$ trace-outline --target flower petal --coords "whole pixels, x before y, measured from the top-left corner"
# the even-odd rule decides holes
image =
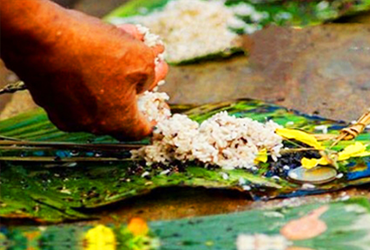
[[[308,145],[320,150],[324,149],[324,148],[317,140],[314,136],[302,131],[298,130],[282,128],[278,128],[275,132],[279,135],[287,139],[294,139],[298,141],[302,142]]]
[[[354,157],[366,157],[370,156],[370,151],[367,151],[362,153],[354,155],[352,156]]]
[[[255,159],[255,163],[262,162],[262,163],[266,163],[268,160],[268,158],[267,149],[262,149],[262,150],[258,152],[257,157]]]
[[[145,235],[149,232],[149,228],[145,220],[144,220],[140,218],[132,218],[129,223],[128,225],[128,229],[133,235],[137,236],[141,236]]]
[[[352,157],[357,157],[361,156],[361,154],[365,153],[367,147],[360,142],[355,142],[355,144],[350,145],[344,148],[344,150],[338,153],[338,161],[341,161],[346,160]]]
[[[103,225],[99,225],[89,230],[88,231],[85,236],[86,243],[86,247],[83,249],[90,250],[115,250],[116,248],[116,242],[115,235],[112,229],[109,228]]]
[[[314,159],[309,159],[304,157],[301,161],[302,166],[307,169],[311,169],[319,165],[326,165],[330,164],[325,157],[321,157],[320,159],[312,158]]]

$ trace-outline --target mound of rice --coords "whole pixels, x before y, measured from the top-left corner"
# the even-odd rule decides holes
[[[167,165],[174,161],[197,161],[209,165],[218,165],[224,169],[245,168],[249,169],[255,165],[254,161],[261,150],[265,149],[272,155],[276,157],[279,156],[279,151],[282,147],[282,138],[274,133],[275,129],[280,126],[271,121],[263,124],[248,118],[238,118],[231,116],[226,112],[221,112],[201,123],[200,125],[185,115],[175,114],[168,119],[160,121],[155,129],[152,140],[152,144],[131,152],[133,159],[141,160],[145,160],[147,165],[151,165],[154,163],[161,163]]]
[[[166,102],[170,97],[165,93],[147,91],[138,97],[138,108],[145,115],[149,121],[155,121],[157,124],[153,132],[152,145],[145,146],[137,150],[131,150],[132,158],[136,160],[145,160],[147,165],[151,165],[154,163],[159,163],[167,165],[174,161],[197,161],[207,165],[218,165],[224,169],[245,168],[252,168],[255,164],[255,160],[260,151],[266,150],[275,160],[279,155],[279,151],[283,146],[281,137],[274,132],[279,125],[271,121],[264,124],[260,123],[249,118],[238,118],[230,115],[226,112],[221,112],[199,124],[185,115],[177,114],[172,115]],[[150,34],[149,30],[141,28],[139,31],[145,32],[145,37],[144,42],[153,46],[159,42],[158,38]]]
[[[246,33],[252,33],[262,27],[258,24],[258,20],[265,18],[266,13],[261,13],[255,10],[252,5],[241,3],[232,7],[226,7],[224,0],[210,0],[206,1],[200,0],[178,0],[176,1],[169,1],[162,10],[155,11],[145,16],[135,16],[119,20],[110,20],[114,23],[128,22],[141,24],[150,28],[150,30],[161,37],[166,45],[166,59],[168,62],[175,63],[186,61],[216,53],[227,52],[231,49],[239,47],[238,34],[230,30],[230,28]],[[238,17],[249,16],[252,20],[256,20],[256,23],[246,23]]]

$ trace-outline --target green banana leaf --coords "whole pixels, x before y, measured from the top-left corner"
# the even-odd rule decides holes
[[[88,239],[87,234],[93,230],[97,231],[98,226],[65,225],[42,227],[3,227],[0,231],[0,245],[1,249],[23,250],[30,249],[38,250],[91,249],[107,250],[158,249],[164,250],[207,249],[243,249],[235,243],[240,235],[248,236],[252,239],[257,239],[261,235],[268,239],[270,237],[277,237],[285,239],[280,232],[283,226],[292,221],[307,215],[318,208],[327,207],[326,211],[319,218],[328,228],[322,233],[309,239],[293,240],[289,241],[289,247],[299,247],[312,250],[328,249],[343,250],[368,250],[370,245],[370,202],[365,198],[355,198],[350,200],[325,204],[312,204],[295,207],[284,207],[271,210],[255,210],[229,214],[168,221],[157,221],[148,223],[150,231],[140,235],[133,235],[126,225],[122,224],[105,226],[105,233],[102,229],[96,233],[94,242]],[[260,247],[244,241],[244,249],[256,250],[269,249],[277,249],[281,250],[288,249],[282,244],[276,243],[273,248]],[[104,245],[101,242],[108,242],[106,230],[114,235],[116,243]],[[305,227],[304,222],[300,226]]]
[[[274,24],[274,25],[285,26],[303,27],[317,25],[340,18],[340,17],[354,15],[366,11],[370,9],[370,1],[366,0],[359,1],[347,0],[343,0],[323,1],[319,0],[309,1],[294,1],[290,0],[286,1],[260,1],[254,4],[247,0],[227,0],[226,5],[230,6],[242,2],[254,5],[256,10],[262,12],[267,12],[270,16],[260,23],[264,26]],[[243,20],[247,22],[251,20],[245,19]]]
[[[44,111],[38,110],[0,122],[0,155],[1,174],[0,179],[0,216],[6,218],[27,218],[50,222],[87,219],[87,214],[81,212],[81,207],[86,211],[146,193],[158,188],[171,186],[218,188],[238,190],[255,199],[306,195],[331,191],[354,185],[361,185],[370,182],[370,157],[356,158],[340,163],[339,167],[344,177],[308,189],[287,179],[287,172],[280,167],[287,163],[292,169],[298,167],[301,162],[294,157],[303,157],[294,153],[276,162],[262,163],[256,171],[241,169],[227,171],[220,168],[209,168],[190,162],[186,164],[174,163],[168,167],[159,165],[148,167],[144,163],[131,161],[128,149],[148,143],[148,139],[138,142],[119,143],[108,136],[97,137],[86,133],[66,133],[58,130],[48,119]],[[286,127],[297,128],[310,132],[318,132],[314,129],[319,125],[327,125],[329,133],[336,134],[348,124],[306,115],[274,105],[254,100],[242,100],[238,101],[204,105],[184,112],[199,123],[221,110],[239,117],[248,117],[261,121],[271,119]],[[370,132],[366,131],[355,139],[368,145],[370,139]],[[339,150],[355,141],[342,141],[334,149]],[[186,106],[178,106],[176,110],[187,110]]]
[[[229,0],[225,1],[225,6],[232,7],[241,3],[245,3],[253,7],[258,13],[263,14],[263,18],[259,18],[258,21],[252,20],[251,16],[239,16],[237,17],[247,24],[258,26],[260,29],[269,25],[273,25],[293,27],[304,27],[321,24],[338,19],[340,17],[353,15],[370,10],[370,0],[343,0],[323,1],[319,0],[307,1],[294,1],[290,0],[286,1],[279,0],[267,1],[237,0]],[[168,2],[177,0],[132,0],[113,11],[103,19],[109,22],[116,24],[129,23],[132,21],[129,17],[138,16],[150,15],[153,11],[160,11]],[[207,55],[203,55],[182,61],[170,61],[168,62],[175,65],[178,64],[191,63],[206,59],[206,60],[223,57],[228,57],[243,50],[235,44],[235,47],[230,47],[228,51],[215,51]],[[235,29],[231,28],[231,30],[238,34],[243,34],[246,32],[242,29]]]
[[[227,0],[225,3],[226,6],[232,6],[241,3],[246,3],[252,5],[257,11],[266,12],[270,15],[260,23],[263,25],[267,25],[271,24],[303,27],[311,25],[316,25],[328,21],[334,20],[343,16],[353,15],[370,9],[370,0],[364,0],[359,1],[351,0],[343,0],[323,1],[319,0],[307,1],[294,1],[290,0],[286,1],[281,0],[265,1],[233,0]],[[136,15],[147,15],[157,10],[161,10],[168,2],[177,0],[154,0],[150,1],[144,0],[132,0],[119,7],[104,17],[105,20],[110,21],[121,18],[130,17]],[[285,18],[280,17],[284,14],[288,13]],[[245,19],[244,22],[252,22],[248,19]]]

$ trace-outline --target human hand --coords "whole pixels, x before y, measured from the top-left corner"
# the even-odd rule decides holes
[[[2,56],[7,66],[18,74],[21,79],[25,81],[36,103],[43,107],[47,112],[50,119],[59,129],[72,132],[85,131],[97,134],[108,134],[120,139],[132,140],[141,138],[151,133],[152,126],[139,111],[137,105],[137,95],[156,86],[157,82],[164,78],[167,73],[168,67],[165,62],[160,62],[155,68],[154,61],[157,55],[163,52],[163,46],[147,47],[142,41],[143,37],[133,25],[126,25],[119,28],[102,22],[97,19],[72,10],[67,10],[47,1],[41,0],[35,15],[39,21],[31,19],[20,22],[24,30],[10,34],[2,37]],[[29,23],[33,24],[28,30]]]

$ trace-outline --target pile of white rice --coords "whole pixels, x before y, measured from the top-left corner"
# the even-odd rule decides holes
[[[161,163],[166,165],[174,161],[197,161],[209,165],[218,165],[224,169],[245,168],[252,168],[255,164],[255,160],[259,152],[265,149],[272,155],[276,157],[279,156],[279,151],[282,147],[282,138],[274,133],[278,125],[271,121],[263,124],[248,118],[238,118],[231,116],[226,112],[221,112],[201,123],[200,125],[185,115],[175,114],[169,118],[158,122],[152,140],[152,144],[131,152],[134,159],[145,160],[147,165],[151,165],[154,163]]]
[[[229,29],[231,28],[238,30],[244,33],[252,33],[257,30],[262,28],[258,23],[263,19],[268,17],[268,13],[256,11],[253,6],[245,3],[241,3],[231,7],[226,7],[223,0],[179,0],[175,1],[171,1],[161,10],[156,11],[144,16],[136,16],[124,19],[111,19],[110,21],[114,23],[128,22],[141,24],[150,28],[150,30],[161,37],[166,45],[167,50],[166,57],[167,62],[177,63],[222,52],[227,52],[231,49],[239,47],[239,38],[237,34]],[[240,17],[249,17],[253,22],[248,24],[241,20]]]
[[[147,165],[151,165],[154,163],[169,164],[174,161],[197,161],[209,165],[218,165],[224,169],[245,168],[252,168],[255,164],[255,160],[260,151],[266,151],[275,159],[279,156],[279,152],[283,145],[281,137],[274,132],[279,125],[271,121],[264,124],[253,120],[249,118],[238,118],[230,115],[226,112],[221,112],[199,124],[185,115],[177,114],[172,115],[166,102],[170,98],[166,93],[152,92],[148,91],[138,97],[138,108],[145,115],[149,121],[155,121],[157,124],[153,132],[152,145],[145,146],[137,150],[131,150],[132,158],[136,160],[145,160]],[[145,30],[145,43],[151,42],[150,39],[155,39],[158,44],[158,39],[151,36],[149,31]]]

